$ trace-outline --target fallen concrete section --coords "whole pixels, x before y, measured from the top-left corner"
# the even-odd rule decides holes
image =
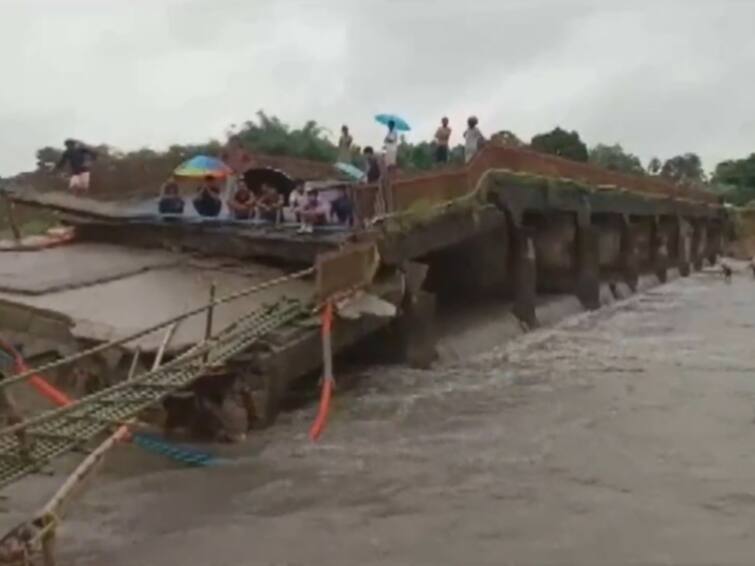
[[[98,244],[79,244],[31,253],[10,254],[13,263],[3,262],[0,272],[0,317],[4,329],[41,336],[46,325],[45,319],[65,320],[66,324],[57,326],[60,342],[68,342],[71,338],[84,341],[107,342],[177,315],[209,299],[210,288],[213,284],[219,297],[281,275],[286,272],[269,266],[194,259],[185,255]],[[309,300],[313,292],[312,283],[295,280],[283,285],[217,308],[214,314],[216,326],[225,327],[245,313],[283,297]],[[169,351],[180,351],[203,339],[205,322],[204,317],[196,316],[181,323],[177,329]],[[162,336],[157,333],[127,344],[127,350],[156,351]]]
[[[77,245],[40,250],[32,252],[3,252],[0,256],[0,292],[5,293],[25,295],[40,295],[89,286],[123,278],[157,268],[176,265],[186,260],[178,255],[162,251],[140,251],[120,246],[112,246],[101,244],[77,244]]]

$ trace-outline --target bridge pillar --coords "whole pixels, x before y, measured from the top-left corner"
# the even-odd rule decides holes
[[[708,221],[706,224],[706,230],[705,249],[704,253],[710,264],[715,265],[718,256],[721,252],[722,246],[722,231],[720,225],[716,223]]]
[[[654,217],[651,221],[650,250],[650,260],[653,271],[661,283],[667,282],[668,256],[667,238],[662,229],[661,221],[658,217]]]
[[[700,271],[703,266],[703,257],[702,248],[704,233],[703,234],[704,228],[702,222],[696,219],[692,221],[692,231],[690,249],[690,257],[694,271]]]
[[[677,225],[676,232],[677,241],[676,252],[676,262],[681,276],[685,277],[689,276],[691,271],[690,267],[691,231],[689,222],[681,216],[676,218]]]
[[[620,270],[623,276],[625,283],[630,287],[631,291],[636,293],[639,275],[639,256],[637,248],[637,237],[638,227],[634,225],[628,215],[622,215],[620,253]]]
[[[538,325],[536,314],[536,289],[537,277],[535,248],[533,238],[535,233],[531,228],[523,226],[512,226],[512,258],[514,277],[514,301],[513,312],[520,321],[532,329]]]
[[[577,263],[576,294],[584,307],[593,310],[600,307],[599,275],[599,236],[598,229],[589,223],[589,219],[582,225],[577,227]]]
[[[400,356],[403,361],[413,368],[426,369],[437,359],[436,340],[434,329],[434,321],[436,306],[435,294],[422,290],[412,292],[407,289],[401,307],[401,315],[397,322],[397,329],[400,347]]]

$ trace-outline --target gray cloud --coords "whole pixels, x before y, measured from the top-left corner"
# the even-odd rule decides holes
[[[397,0],[258,0],[251,2],[196,0],[127,1],[115,0],[0,0],[0,57],[6,80],[0,92],[0,175],[32,167],[34,150],[72,136],[125,148],[164,147],[173,142],[191,142],[219,136],[229,124],[242,122],[262,108],[296,124],[312,117],[335,132],[342,122],[350,123],[360,143],[376,143],[382,132],[370,117],[381,110],[402,113],[415,126],[411,139],[429,138],[440,115],[449,115],[459,136],[466,115],[477,114],[485,133],[507,128],[526,138],[557,125],[580,131],[589,144],[619,142],[644,159],[687,151],[699,151],[709,168],[722,158],[748,154],[754,150],[755,122],[752,111],[755,38],[749,29],[755,19],[755,4],[744,1],[699,2],[694,0],[625,1]]]

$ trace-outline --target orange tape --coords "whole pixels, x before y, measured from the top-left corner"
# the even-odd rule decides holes
[[[324,306],[322,316],[322,332],[325,334],[330,335],[332,330],[333,314],[333,307],[331,302],[327,302]]]
[[[332,353],[330,350],[330,338],[332,330],[333,318],[333,306],[331,302],[327,302],[324,306],[322,313],[322,325],[321,329],[323,340],[323,347],[325,364],[320,402],[317,415],[315,420],[309,431],[309,439],[316,442],[326,427],[334,386],[334,380],[329,367],[332,363]]]
[[[53,386],[42,377],[37,374],[33,374],[29,380],[30,384],[40,393],[58,406],[66,406],[73,402],[71,398],[61,391]],[[1,339],[0,340],[0,346],[14,356],[17,372],[22,373],[26,372],[30,369],[21,355],[12,345]]]
[[[323,380],[323,385],[321,393],[320,403],[317,416],[309,432],[309,437],[311,441],[317,441],[325,428],[327,422],[332,395],[333,380],[327,378]]]

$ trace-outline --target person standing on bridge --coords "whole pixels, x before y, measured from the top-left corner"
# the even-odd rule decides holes
[[[452,131],[448,124],[450,120],[446,117],[442,117],[441,124],[436,131],[435,136],[436,147],[435,158],[436,163],[443,164],[448,163],[449,153],[449,142]]]
[[[89,190],[90,180],[90,172],[89,167],[92,160],[96,159],[96,152],[83,144],[72,139],[66,139],[64,143],[66,148],[55,167],[55,171],[59,171],[68,162],[71,172],[71,176],[69,180],[69,189],[75,194],[85,193]]]
[[[478,119],[474,116],[470,116],[467,121],[468,127],[464,133],[465,147],[465,163],[469,163],[473,157],[481,147],[484,142],[484,137],[478,127]]]
[[[387,124],[388,131],[384,139],[384,143],[383,147],[384,153],[384,163],[389,173],[396,167],[399,142],[398,133],[396,129],[396,124],[394,120],[389,120]]]
[[[347,125],[343,125],[341,129],[341,135],[338,144],[338,162],[351,163],[351,150],[353,142],[353,139],[349,132],[349,129]]]

